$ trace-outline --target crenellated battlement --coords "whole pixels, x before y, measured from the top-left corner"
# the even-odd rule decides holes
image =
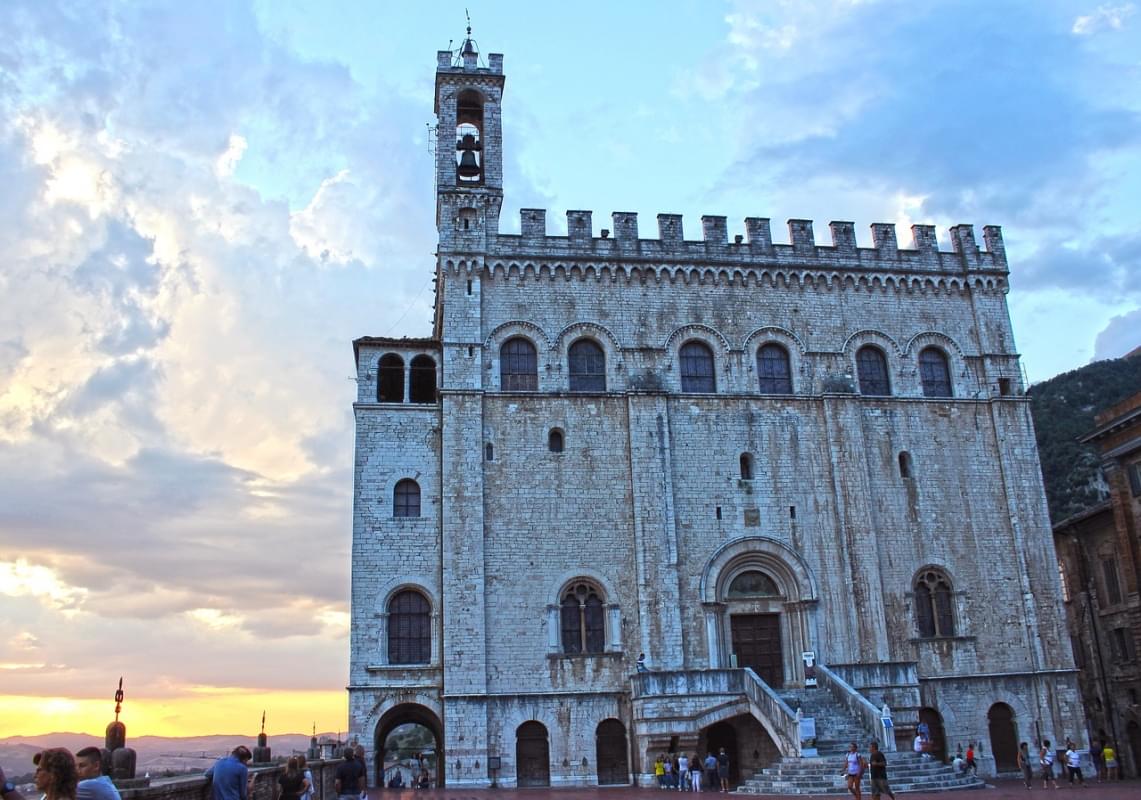
[[[611,226],[595,236],[591,210],[567,210],[567,235],[548,235],[545,209],[522,209],[519,235],[489,233],[486,237],[487,257],[493,258],[507,254],[603,260],[674,262],[729,263],[744,265],[816,265],[893,271],[898,270],[960,273],[978,271],[1007,273],[1007,260],[1000,226],[983,226],[984,250],[977,245],[973,225],[961,224],[949,228],[951,250],[940,250],[934,225],[911,225],[911,247],[900,248],[894,223],[871,224],[872,247],[858,247],[854,222],[836,220],[829,223],[830,244],[817,243],[812,220],[788,219],[788,243],[774,242],[769,218],[749,217],[744,220],[744,235],[729,236],[726,216],[701,216],[702,240],[686,240],[682,215],[657,214],[658,239],[640,239],[637,213],[613,212]],[[458,231],[441,239],[442,250],[461,252],[470,250],[469,238],[483,233]]]

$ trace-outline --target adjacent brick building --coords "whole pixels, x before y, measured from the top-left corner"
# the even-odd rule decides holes
[[[1000,229],[984,227],[982,251],[969,224],[950,230],[951,251],[940,251],[933,226],[913,225],[911,248],[899,248],[893,224],[872,225],[872,248],[858,247],[852,222],[830,222],[831,244],[816,244],[812,221],[789,220],[789,244],[774,243],[768,219],[750,218],[731,240],[725,217],[703,216],[701,240],[686,240],[680,215],[658,214],[656,238],[641,238],[637,214],[619,213],[599,232],[589,211],[567,211],[566,234],[548,232],[544,210],[523,209],[518,234],[501,234],[503,57],[481,57],[467,41],[459,54],[439,52],[435,88],[438,246],[434,335],[422,340],[363,338],[354,341],[357,375],[350,724],[376,768],[387,733],[403,722],[419,722],[435,732],[441,782],[487,786],[493,768],[501,785],[620,783],[648,774],[657,751],[728,747],[739,774],[802,750],[788,706],[774,691],[805,685],[805,653],[815,653],[821,685],[869,719],[869,735],[880,735],[877,708],[888,704],[901,742],[926,718],[944,748],[979,740],[983,763],[1009,768],[1017,739],[1081,737],[1084,729],[1033,431],[1006,304],[1008,270]],[[651,673],[635,673],[640,652]]]
[[[1095,417],[1097,428],[1081,439],[1098,447],[1110,493],[1108,501],[1057,524],[1054,531],[1066,592],[1068,620],[1074,652],[1081,670],[1081,689],[1092,736],[1114,743],[1125,775],[1141,775],[1141,664],[1137,652],[1141,639],[1141,596],[1137,587],[1141,569],[1141,391]]]

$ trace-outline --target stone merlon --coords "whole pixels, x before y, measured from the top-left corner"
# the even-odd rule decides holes
[[[769,218],[748,217],[744,220],[745,234],[730,237],[725,216],[702,216],[702,240],[686,240],[681,214],[657,214],[658,239],[639,239],[638,214],[631,212],[612,213],[612,236],[595,236],[592,211],[567,210],[567,236],[548,234],[545,209],[521,209],[520,234],[489,234],[487,258],[517,257],[636,261],[691,261],[763,267],[777,265],[959,273],[977,271],[1006,273],[1008,264],[1000,226],[983,226],[984,251],[976,243],[974,227],[965,223],[949,228],[950,250],[940,250],[934,225],[911,225],[911,247],[900,248],[894,223],[871,224],[871,247],[858,247],[854,222],[833,221],[828,224],[831,244],[817,244],[812,220],[792,219],[788,220],[788,244],[774,243]]]

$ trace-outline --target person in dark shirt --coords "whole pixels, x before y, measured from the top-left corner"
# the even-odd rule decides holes
[[[344,760],[335,770],[335,789],[339,800],[356,800],[366,791],[366,773],[364,765],[356,759],[352,747],[345,750]]]
[[[886,794],[891,800],[895,800],[895,796],[888,783],[887,774],[887,763],[885,754],[878,748],[878,744],[873,741],[870,745],[869,767],[871,784],[871,793],[873,800],[880,800],[881,795]]]
[[[278,784],[276,788],[276,800],[298,800],[304,788],[305,778],[299,767],[299,762],[295,756],[288,759],[286,770],[278,778]]]
[[[238,746],[227,756],[219,760],[206,771],[207,780],[212,782],[212,800],[249,800],[251,779],[247,765],[252,759],[252,752],[246,746]]]

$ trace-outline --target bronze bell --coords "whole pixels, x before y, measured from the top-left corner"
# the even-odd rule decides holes
[[[469,179],[478,177],[481,172],[479,164],[477,163],[474,151],[479,147],[472,134],[465,134],[462,139],[458,144],[457,149],[462,151],[459,165],[458,166],[458,175],[462,178]]]

